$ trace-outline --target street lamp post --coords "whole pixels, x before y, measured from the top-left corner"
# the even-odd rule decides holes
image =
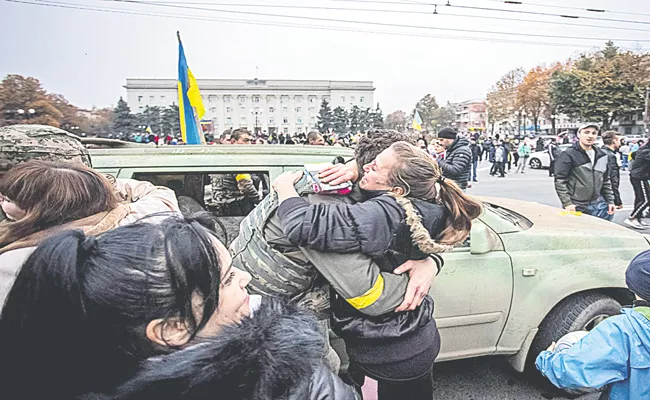
[[[260,112],[256,110],[251,109],[251,115],[252,113],[255,117],[255,126],[254,130],[256,136],[257,135],[259,134],[259,118]]]

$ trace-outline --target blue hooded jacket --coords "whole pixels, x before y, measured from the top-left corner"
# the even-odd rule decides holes
[[[581,388],[600,388],[608,384],[612,384],[609,400],[650,399],[650,309],[644,307],[638,309],[622,309],[622,315],[609,318],[597,325],[595,329],[568,350],[562,353],[542,352],[536,360],[536,368],[557,387],[574,389]]]

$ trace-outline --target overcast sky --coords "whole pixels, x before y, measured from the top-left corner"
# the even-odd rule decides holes
[[[119,97],[125,95],[125,78],[176,78],[178,49],[175,32],[180,29],[189,63],[197,78],[254,78],[258,66],[260,79],[372,80],[376,88],[375,98],[386,113],[399,109],[409,112],[419,98],[428,93],[434,94],[440,103],[484,97],[490,86],[507,71],[520,66],[526,68],[565,59],[605,43],[600,38],[632,40],[616,44],[629,48],[650,49],[650,0],[523,0],[524,5],[506,5],[494,0],[450,0],[452,7],[440,6],[435,16],[433,6],[413,5],[424,0],[196,0],[159,6],[96,0],[51,0],[59,3],[151,14],[174,14],[174,18],[68,9],[16,3],[0,0],[0,76],[15,73],[38,78],[48,91],[62,94],[74,104],[85,108],[114,105]],[[457,6],[479,7],[582,16],[578,19],[530,14],[468,9]],[[348,11],[260,7],[263,5],[292,5],[365,9],[365,11]],[[578,37],[571,39],[464,32],[442,29],[494,31],[531,35],[549,35]],[[600,8],[618,13],[599,13],[552,7],[539,7],[535,4],[582,8]],[[193,7],[280,15],[268,16],[187,9]],[[364,24],[360,22],[431,27],[416,29],[384,25]],[[347,31],[301,28],[297,26],[338,27]],[[594,25],[590,27],[565,26],[549,22]],[[525,19],[544,23],[511,21],[495,18]],[[483,41],[477,39],[517,41],[526,43],[510,43]],[[621,21],[588,20],[581,17],[616,19]],[[318,19],[350,20],[358,23],[323,21]],[[471,37],[475,40],[458,40],[450,37]],[[393,10],[389,12],[371,12],[370,9]],[[352,31],[381,31],[387,34]],[[232,23],[233,19],[253,23]],[[271,23],[293,26],[267,26]],[[443,5],[448,0],[436,0]]]

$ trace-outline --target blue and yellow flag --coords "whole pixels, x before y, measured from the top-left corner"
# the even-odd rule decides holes
[[[418,131],[422,131],[422,120],[417,110],[416,110],[414,114],[413,122],[412,123],[412,127],[413,129]]]
[[[178,86],[180,123],[183,141],[187,144],[201,144],[205,143],[205,138],[201,131],[200,126],[198,121],[202,119],[205,114],[205,109],[196,79],[195,78],[188,66],[179,32],[177,33],[179,44],[179,56],[178,73],[179,71]]]

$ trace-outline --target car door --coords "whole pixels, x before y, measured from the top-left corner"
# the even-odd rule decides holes
[[[506,322],[510,308],[513,286],[512,266],[510,258],[503,249],[503,245],[495,232],[480,220],[475,220],[470,235],[469,245],[459,247],[448,253],[443,254],[445,264],[430,292],[435,302],[435,317],[441,337],[442,347],[438,361],[471,357],[495,353],[497,344]],[[473,241],[485,243],[489,238],[493,243],[487,248],[479,249],[478,242],[475,246]]]

